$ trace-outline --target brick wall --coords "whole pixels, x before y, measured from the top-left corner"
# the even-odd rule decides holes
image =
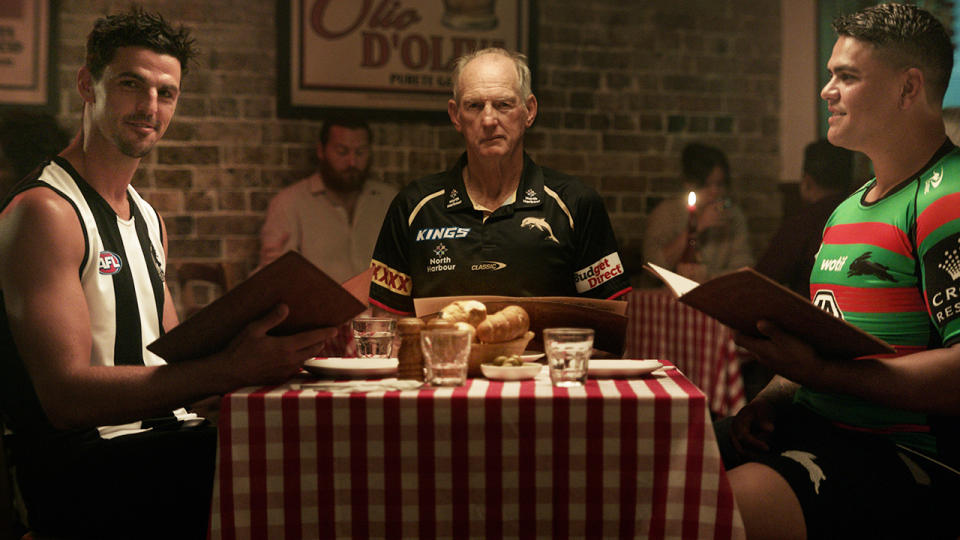
[[[640,3],[616,0],[539,0],[539,62],[534,73],[541,114],[526,139],[528,151],[541,164],[575,174],[597,188],[605,197],[629,270],[638,271],[645,216],[660,199],[679,193],[679,151],[689,141],[703,141],[724,148],[731,161],[734,192],[748,215],[754,247],[760,250],[779,221],[778,93],[780,42],[779,0],[658,0]],[[172,20],[193,26],[204,56],[187,76],[176,116],[163,142],[144,160],[133,185],[164,215],[170,233],[170,261],[226,261],[240,275],[254,267],[263,212],[274,192],[308,172],[318,125],[317,121],[278,119],[276,111],[274,0],[155,0],[142,3],[146,8],[159,10]],[[375,173],[399,184],[448,166],[462,149],[460,137],[447,122],[375,122]],[[80,103],[75,90],[75,74],[82,60],[84,38],[97,16],[128,8],[128,1],[61,0],[58,17],[61,88],[60,121],[75,130]]]

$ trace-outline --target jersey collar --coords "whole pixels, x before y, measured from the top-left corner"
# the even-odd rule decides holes
[[[514,209],[542,206],[545,194],[544,189],[544,179],[542,170],[524,151],[524,161],[522,173],[515,200],[512,204],[505,206]],[[444,194],[445,201],[444,206],[449,211],[456,211],[464,209],[473,209],[473,205],[468,196],[463,179],[463,169],[467,163],[467,155],[465,151],[450,171],[448,177]]]

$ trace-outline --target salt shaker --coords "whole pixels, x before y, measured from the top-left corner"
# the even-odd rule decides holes
[[[424,326],[423,320],[413,317],[398,319],[397,327],[400,338],[400,344],[398,352],[398,379],[412,379],[420,381],[424,380],[422,356],[420,341],[420,333]]]

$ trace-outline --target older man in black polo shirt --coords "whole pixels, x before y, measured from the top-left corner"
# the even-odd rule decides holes
[[[601,196],[575,178],[537,165],[523,151],[523,135],[535,120],[538,103],[530,88],[531,73],[522,55],[499,49],[483,49],[459,59],[453,74],[453,97],[448,104],[448,113],[455,128],[465,137],[466,151],[452,169],[417,180],[402,190],[389,209],[374,252],[371,303],[394,314],[413,314],[413,298],[458,295],[579,296],[606,299],[618,298],[631,290]]]

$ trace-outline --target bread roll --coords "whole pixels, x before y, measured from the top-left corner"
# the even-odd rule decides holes
[[[512,340],[521,336],[528,331],[530,323],[529,316],[525,310],[519,306],[512,305],[506,307],[494,314],[487,316],[477,327],[476,340],[487,343],[497,343]]]
[[[465,322],[475,327],[487,317],[487,313],[486,306],[481,302],[474,300],[463,300],[461,301],[456,301],[444,307],[441,311],[440,318],[452,323]]]
[[[469,332],[471,336],[470,341],[474,341],[475,337],[476,331],[475,327],[466,322],[461,321],[453,324],[457,330],[465,330]]]

